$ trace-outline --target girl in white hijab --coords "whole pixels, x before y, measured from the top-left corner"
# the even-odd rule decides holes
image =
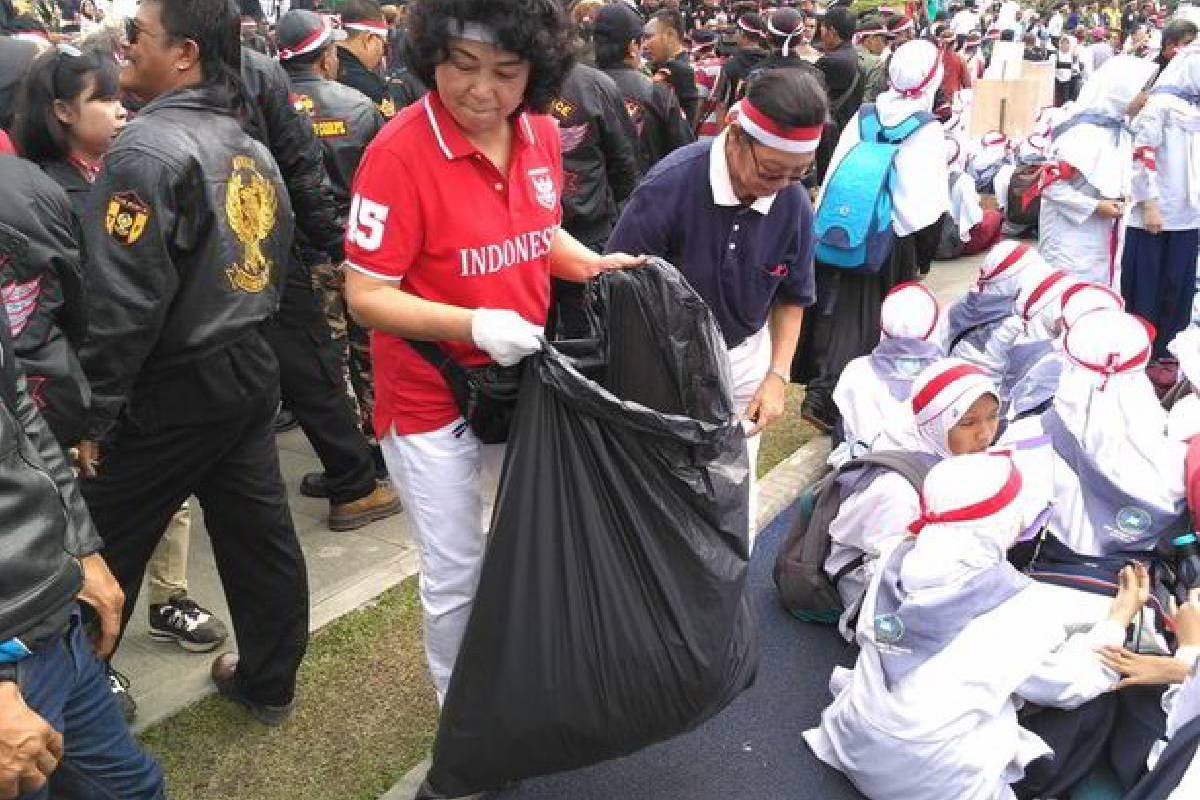
[[[1005,417],[1010,421],[1041,413],[1047,409],[1058,389],[1065,357],[1062,350],[1062,337],[1084,314],[1101,309],[1124,310],[1124,303],[1120,295],[1109,287],[1088,283],[1059,281],[1046,290],[1041,298],[1035,297],[1035,291],[1044,285],[1032,286],[1018,294],[1017,308],[1027,322],[1027,329],[1039,335],[1044,334],[1052,339],[1051,349],[1025,370],[1024,374],[1016,378],[1009,393],[1009,405]],[[1021,361],[1020,356],[1009,363]]]
[[[1122,643],[1126,625],[1141,608],[1149,587],[1145,569],[1127,568],[1107,619],[1071,637],[1043,585],[1033,583],[1010,566],[1004,557],[1021,525],[1021,477],[1012,461],[1004,455],[982,454],[950,458],[934,467],[925,481],[920,512],[911,532],[885,554],[864,598],[858,630],[861,651],[853,671],[836,669],[829,684],[835,699],[822,715],[820,726],[803,734],[815,756],[843,772],[871,800],[1008,800],[1016,797],[1009,785],[1021,778],[1029,762],[1052,753],[1043,740],[1019,726],[1016,711],[1023,701],[1073,709],[1112,688],[1118,676],[1103,665],[1095,648]]]
[[[1006,240],[994,246],[980,267],[977,284],[948,309],[945,337],[945,350],[949,355],[965,359],[985,370],[991,379],[998,384],[1003,380],[1007,368],[1010,350],[1024,329],[1024,323],[1015,311],[1016,298],[1023,287],[1037,284],[1052,271],[1029,244]]]
[[[895,287],[885,298],[881,307],[880,342],[871,354],[852,360],[842,373],[832,396],[841,417],[844,442],[830,457],[830,464],[835,467],[864,452],[874,449],[909,449],[912,444],[913,417],[909,400],[913,382],[917,375],[942,357],[940,334],[940,307],[934,294],[921,283],[911,282]]]
[[[1149,320],[1158,330],[1153,356],[1155,360],[1167,357],[1166,344],[1189,323],[1195,280],[1197,251],[1200,240],[1200,46],[1192,45],[1180,51],[1165,67],[1134,123],[1133,207],[1122,260],[1123,270],[1121,290],[1131,311]]]
[[[853,473],[853,484],[844,485],[839,514],[829,526],[832,549],[824,568],[831,577],[847,573],[836,582],[846,611],[842,619],[843,634],[852,638],[846,623],[853,618],[880,553],[902,535],[904,527],[919,513],[919,492],[902,475],[878,466]],[[996,389],[981,370],[958,359],[941,359],[923,371],[913,383],[910,404],[914,426],[899,449],[926,454],[928,465],[956,454],[983,452],[994,442],[999,422]],[[863,564],[847,572],[848,566],[859,560]]]
[[[1047,525],[1048,533],[1077,556],[1119,556],[1124,553],[1151,551],[1161,538],[1188,524],[1184,507],[1184,443],[1167,436],[1167,417],[1144,371],[1150,357],[1150,335],[1143,321],[1111,308],[1084,313],[1067,331],[1063,345],[1065,360],[1059,386],[1049,410],[1039,417],[1028,417],[1013,424],[1006,436],[1050,435],[1055,452],[1053,510]]]
[[[1044,258],[1055,268],[1067,270],[1081,280],[1114,286],[1125,213],[1133,166],[1133,140],[1127,125],[1127,115],[1135,98],[1153,78],[1158,68],[1153,62],[1131,56],[1116,56],[1104,64],[1087,82],[1070,116],[1055,128],[1049,155],[1049,163],[1043,166],[1038,185],[1041,196],[1039,223],[1039,248]]]

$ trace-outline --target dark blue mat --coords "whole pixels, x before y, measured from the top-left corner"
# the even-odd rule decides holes
[[[851,665],[854,659],[835,630],[798,623],[781,609],[771,577],[772,564],[780,542],[797,514],[793,507],[774,520],[758,538],[751,563],[749,590],[755,606],[762,654],[757,683],[715,718],[694,731],[628,757],[581,770],[524,782],[514,790],[489,795],[489,800],[705,800],[740,798],[759,800],[860,800],[861,796],[841,775],[813,757],[800,735],[815,724],[829,699],[827,682],[834,665]]]

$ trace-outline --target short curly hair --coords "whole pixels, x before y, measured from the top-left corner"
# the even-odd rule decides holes
[[[522,108],[538,112],[544,112],[559,93],[563,79],[574,63],[575,41],[571,24],[557,0],[416,0],[407,16],[410,40],[409,63],[414,73],[428,86],[436,86],[434,71],[447,57],[451,30],[454,21],[479,23],[495,32],[499,47],[519,56],[531,65],[529,81],[522,101]]]

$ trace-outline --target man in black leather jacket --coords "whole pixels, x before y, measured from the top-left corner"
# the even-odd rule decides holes
[[[385,120],[390,120],[405,102],[398,103],[392,96],[387,82],[379,72],[388,48],[389,30],[380,5],[376,0],[348,0],[340,7],[342,24],[348,35],[347,39],[340,44],[338,80],[368,96],[377,106]]]
[[[148,559],[175,509],[193,493],[201,503],[241,653],[226,653],[213,662],[217,690],[266,724],[280,724],[292,711],[297,671],[307,645],[308,603],[306,572],[281,476],[272,425],[279,398],[278,362],[258,329],[275,312],[292,239],[292,215],[287,190],[268,149],[245,133],[238,111],[240,95],[238,25],[225,0],[142,0],[134,21],[121,78],[123,87],[150,101],[110,149],[87,204],[82,227],[94,280],[88,287],[89,336],[80,356],[93,391],[88,438],[100,441],[99,466],[82,486],[104,546],[104,555],[126,592],[125,619],[131,613]],[[80,444],[87,475],[98,454]]]
[[[12,323],[0,304],[0,798],[45,797],[47,777],[55,798],[83,800],[103,791],[110,796],[143,800],[163,797],[163,776],[154,761],[133,741],[109,689],[106,673],[96,654],[107,656],[117,641],[123,593],[98,552],[102,545],[63,453],[38,410],[20,368],[11,337]],[[45,197],[34,189],[57,190],[36,168],[12,156],[0,156],[0,206],[7,208]],[[0,224],[0,263],[14,275],[40,271],[32,261],[53,256],[12,225]],[[76,599],[95,609],[100,625],[95,645],[87,644]],[[42,203],[37,210],[43,215],[67,212],[65,196],[60,208]],[[72,768],[56,771],[60,761],[70,762]],[[85,753],[89,757],[77,762],[72,756]],[[69,213],[57,222],[69,226]]]
[[[340,357],[317,299],[314,282],[319,273],[327,282],[332,274],[340,277],[341,263],[293,251],[278,316],[263,330],[280,363],[281,390],[285,404],[295,415],[326,470],[307,477],[302,486],[319,482],[330,503],[329,528],[340,531],[352,530],[399,512],[401,505],[389,486],[377,482],[377,470],[371,447],[359,427],[359,417],[345,390],[345,359]],[[330,73],[336,73],[337,48],[331,23],[312,11],[294,10],[282,16],[276,30],[282,64],[286,64],[294,107],[309,121],[325,155],[327,183],[338,218],[344,220],[349,208],[349,184],[363,149],[382,125],[382,118],[363,94],[316,74],[317,65],[325,63]]]
[[[636,154],[637,136],[620,91],[613,80],[596,68],[576,62],[565,78],[558,97],[551,103],[550,112],[559,123],[564,175],[562,202],[564,229],[589,248],[601,253],[619,214],[619,207],[632,192],[639,176]],[[589,333],[582,309],[584,284],[553,279],[554,298],[553,313],[559,335],[565,338],[580,338]]]
[[[643,174],[668,153],[694,141],[692,129],[673,90],[663,83],[652,80],[640,71],[640,39],[643,27],[641,18],[624,3],[616,3],[599,8],[593,23],[593,39],[597,66],[615,82],[622,95],[638,136],[640,169]]]

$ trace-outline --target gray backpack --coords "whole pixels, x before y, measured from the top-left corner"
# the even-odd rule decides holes
[[[831,552],[830,525],[837,516],[845,497],[857,490],[867,470],[878,467],[901,474],[919,493],[926,476],[938,458],[928,453],[908,451],[883,451],[864,455],[848,462],[818,481],[801,495],[799,516],[781,545],[774,567],[774,578],[782,603],[791,614],[804,621],[828,624],[836,623],[844,608],[836,587],[839,580],[863,564],[864,557],[856,558],[831,577],[825,572],[824,565]]]

